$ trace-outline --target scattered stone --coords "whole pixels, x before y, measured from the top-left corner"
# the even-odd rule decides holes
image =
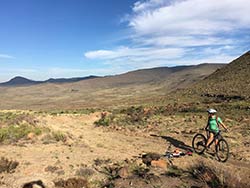
[[[32,132],[27,135],[27,139],[32,140],[34,139],[36,135]]]
[[[87,168],[81,168],[77,170],[75,174],[77,176],[88,177],[92,176],[95,172],[93,169]]]
[[[167,169],[168,165],[168,164],[165,160],[161,159],[159,160],[152,160],[151,162],[151,166],[156,167],[162,168],[163,169]]]
[[[152,165],[151,164],[151,161],[154,160],[159,160],[161,156],[162,155],[160,155],[156,153],[145,153],[147,154],[142,154],[142,159],[143,163],[147,165],[148,166]]]
[[[48,166],[45,168],[45,172],[49,172],[53,173],[57,171],[58,169],[59,171],[59,167],[55,166]]]
[[[95,166],[99,166],[105,164],[110,164],[112,162],[111,159],[102,159],[98,158],[94,160],[94,164]]]
[[[55,172],[57,175],[64,175],[65,173],[65,171],[63,170],[59,170]]]
[[[118,171],[118,175],[122,178],[128,178],[130,175],[128,167],[124,167],[122,168]]]
[[[250,147],[250,142],[249,141],[245,141],[244,144],[244,146],[249,147]]]
[[[29,182],[24,184],[22,188],[45,188],[45,186],[41,180],[37,180],[39,181],[35,181]]]
[[[80,178],[70,178],[66,180],[59,180],[55,182],[54,181],[55,187],[66,188],[88,188],[88,183],[86,179]]]
[[[6,185],[6,183],[2,181],[0,181],[0,186],[3,185],[7,186]]]

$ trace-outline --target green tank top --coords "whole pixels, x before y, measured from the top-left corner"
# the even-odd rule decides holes
[[[218,120],[218,123],[222,123],[222,121],[220,117],[218,117],[218,119],[215,115],[214,117],[209,118],[208,123],[209,131],[211,131],[217,133],[219,132],[219,126],[218,128],[219,124],[218,126],[217,123]],[[216,122],[216,117],[217,119],[217,120]]]

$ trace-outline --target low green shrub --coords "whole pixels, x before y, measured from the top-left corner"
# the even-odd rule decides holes
[[[32,114],[21,112],[0,112],[0,125],[10,126],[11,125],[19,125],[23,124],[36,125],[37,121],[38,122]]]
[[[145,178],[150,170],[148,167],[136,164],[132,164],[130,168],[132,168],[131,171],[132,169],[132,174],[139,177],[144,178]]]
[[[167,170],[165,174],[166,176],[175,177],[180,177],[184,175],[186,173],[181,169],[180,169],[176,166],[170,166]]]
[[[54,116],[58,115],[67,114],[90,114],[96,112],[96,109],[90,108],[85,108],[87,109],[83,109],[67,110],[57,110],[47,111],[47,112],[45,111],[44,113],[49,113],[49,114]]]
[[[26,137],[29,133],[34,133],[35,135],[39,135],[43,132],[42,131],[39,127],[32,126],[27,124],[23,124],[21,125],[13,125],[5,127],[2,127],[0,130],[0,142],[6,142],[4,141],[11,142],[15,142],[21,139]]]
[[[106,114],[102,114],[101,118],[98,120],[94,122],[95,126],[99,127],[100,126],[107,126],[111,125],[112,121],[113,123],[114,116],[112,114],[108,115]]]
[[[52,135],[53,137],[57,142],[62,141],[62,142],[66,142],[67,138],[67,136],[63,133],[59,131],[54,131],[56,132],[52,132]]]

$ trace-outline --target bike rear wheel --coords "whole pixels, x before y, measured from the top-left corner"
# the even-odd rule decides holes
[[[192,144],[192,146],[194,150],[197,154],[201,154],[205,151],[206,147],[206,141],[207,141],[205,136],[201,134],[196,134],[193,139]]]
[[[218,142],[217,146],[216,144],[216,155],[219,161],[224,162],[226,162],[229,156],[229,146],[227,142],[225,141],[227,140],[221,139]]]

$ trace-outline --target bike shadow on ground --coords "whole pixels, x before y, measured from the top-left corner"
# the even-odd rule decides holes
[[[168,136],[164,136],[152,135],[150,136],[159,137],[165,140],[169,143],[170,143],[170,146],[174,146],[174,147],[182,149],[188,151],[193,151],[192,147],[186,144],[182,141],[178,140],[175,138]]]

